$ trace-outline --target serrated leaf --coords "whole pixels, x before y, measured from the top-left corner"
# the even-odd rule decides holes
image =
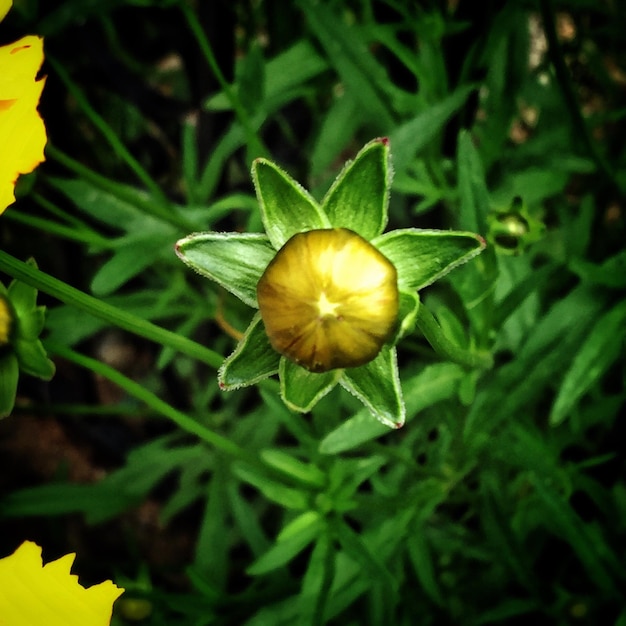
[[[385,139],[375,139],[364,146],[352,162],[348,162],[331,186],[322,203],[322,207],[334,228],[342,227],[350,229],[368,240],[381,234],[387,223],[391,170],[389,152],[389,142]]]
[[[176,252],[183,262],[199,273],[215,281],[251,307],[258,308],[256,289],[258,281],[275,254],[267,236],[256,233],[225,233],[208,232],[191,234],[176,243]]]

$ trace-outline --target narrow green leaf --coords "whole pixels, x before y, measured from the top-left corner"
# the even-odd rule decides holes
[[[407,546],[407,552],[416,574],[419,581],[427,595],[439,606],[445,606],[442,592],[435,574],[435,569],[430,548],[427,541],[425,524],[409,535]]]
[[[594,583],[598,588],[608,593],[617,594],[617,589],[615,583],[600,556],[603,552],[611,555],[612,551],[603,538],[590,533],[586,526],[563,498],[553,490],[546,486],[543,479],[530,473],[529,478],[545,511],[543,518],[548,522],[553,532],[563,540],[568,542],[588,571],[588,579]],[[599,545],[600,541],[603,545]]]
[[[271,346],[263,325],[260,314],[256,313],[242,338],[233,352],[224,362],[218,372],[218,379],[219,385],[223,390],[228,391],[251,385],[278,372],[280,356]]]
[[[371,362],[359,367],[346,370],[339,382],[347,390],[358,398],[379,421],[391,428],[401,428],[405,421],[405,406],[403,401],[398,372],[397,359],[395,348],[384,347],[376,358]]]
[[[16,357],[11,351],[0,356],[0,418],[7,417],[13,410],[16,394],[19,375],[19,365]]]
[[[301,534],[303,531],[312,526],[317,526],[323,519],[318,511],[308,510],[299,515],[284,526],[277,536],[277,541],[282,542],[288,540],[293,537]]]
[[[237,464],[233,466],[233,470],[237,477],[243,481],[255,487],[268,499],[280,505],[285,508],[299,510],[304,510],[308,508],[308,492],[286,486],[262,474],[257,470],[242,464]]]
[[[247,568],[246,573],[253,576],[264,574],[275,570],[291,561],[296,556],[308,545],[313,542],[323,529],[324,525],[322,519],[317,516],[316,520],[310,519],[310,523],[300,528],[297,532],[289,533],[286,539],[277,541],[273,546],[250,566]]]
[[[388,132],[395,124],[389,107],[387,94],[381,93],[382,87],[390,83],[385,71],[368,48],[367,42],[361,37],[359,29],[347,27],[341,15],[324,4],[310,0],[301,0],[297,3],[303,11],[309,26],[321,44],[331,64],[339,74],[341,81],[359,101],[370,122],[374,124],[383,132]]]
[[[583,395],[593,386],[619,356],[622,351],[626,319],[626,299],[617,305],[599,319],[586,337],[565,376],[551,411],[550,418],[550,424],[556,426],[564,420]]]
[[[400,289],[409,290],[421,289],[437,280],[455,268],[479,254],[485,247],[486,243],[483,238],[473,233],[463,232],[411,229],[393,230],[371,241],[396,267],[398,274],[398,284]]]
[[[261,451],[260,456],[265,462],[287,476],[292,477],[301,482],[307,483],[313,487],[322,487],[325,482],[325,474],[313,464],[304,462],[285,452],[279,449],[266,449]]]
[[[473,145],[471,136],[468,131],[464,130],[459,134],[457,147],[458,171],[458,189],[460,197],[460,213],[458,219],[458,227],[481,234],[486,234],[486,217],[490,207],[489,195],[487,190],[483,168],[477,149]]]
[[[199,273],[215,281],[251,307],[258,308],[256,289],[258,281],[275,254],[267,236],[255,233],[227,233],[208,232],[191,234],[176,243],[176,252],[183,262]]]
[[[387,139],[375,139],[367,144],[361,149],[352,162],[348,162],[342,171],[337,177],[322,202],[322,207],[333,226],[351,229],[367,240],[380,235],[386,226],[387,220],[391,171],[389,159],[389,144]]]
[[[299,626],[315,626],[326,623],[324,611],[334,576],[335,554],[332,541],[327,532],[319,536],[312,551],[297,602],[298,606],[299,620],[295,623]]]
[[[280,359],[279,374],[283,401],[293,410],[300,412],[309,412],[321,398],[330,392],[341,378],[343,370],[333,370],[322,373],[312,373],[284,357]]]
[[[404,173],[419,152],[442,131],[446,123],[465,102],[469,95],[477,87],[471,85],[461,87],[439,102],[434,103],[419,113],[412,119],[397,127],[390,133],[390,143],[392,151],[394,167],[400,174]]]
[[[99,268],[92,278],[91,289],[96,296],[105,296],[111,294],[147,268],[153,266],[159,258],[171,254],[171,246],[175,237],[171,233],[167,235],[162,234],[146,236],[142,236],[125,242],[115,250],[113,256]]]
[[[260,206],[261,214],[264,226],[269,239],[276,250],[280,248],[295,234],[308,230],[330,228],[331,224],[317,203],[303,187],[275,164],[268,160],[260,158],[253,161],[252,176]]]

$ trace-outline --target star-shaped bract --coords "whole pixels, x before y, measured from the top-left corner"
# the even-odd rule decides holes
[[[269,160],[260,158],[253,162],[252,173],[266,234],[205,232],[192,234],[178,242],[176,249],[181,259],[192,268],[215,281],[253,308],[258,310],[257,286],[267,267],[284,245],[297,233],[329,229],[349,229],[370,243],[396,267],[399,295],[399,310],[396,331],[374,359],[360,366],[317,373],[311,372],[275,351],[271,345],[259,312],[255,314],[241,341],[219,370],[218,381],[224,391],[251,385],[278,372],[283,400],[293,410],[307,412],[338,383],[359,399],[378,420],[391,427],[398,428],[404,424],[405,410],[399,377],[395,344],[400,338],[413,329],[420,304],[417,291],[481,252],[486,243],[474,233],[408,228],[382,234],[387,223],[391,171],[389,141],[381,137],[368,143],[344,168],[320,203],[284,171]]]

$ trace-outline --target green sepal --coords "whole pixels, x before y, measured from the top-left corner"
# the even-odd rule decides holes
[[[8,352],[0,355],[0,419],[8,416],[12,411],[14,406],[19,375],[19,367],[17,358],[13,352]]]
[[[32,311],[36,308],[37,289],[23,282],[17,280],[13,280],[8,287],[8,296],[12,303],[18,318]],[[25,262],[32,267],[37,268],[36,262],[32,258]]]
[[[54,363],[49,359],[43,346],[39,340],[27,340],[17,337],[12,344],[19,363],[20,370],[25,373],[45,380],[49,380],[54,376],[55,370]]]
[[[18,335],[22,338],[28,340],[36,340],[43,329],[45,322],[45,307],[40,306],[21,314],[18,320]]]
[[[401,389],[398,371],[396,349],[385,346],[374,360],[362,366],[345,370],[344,374],[339,383],[348,391],[357,397],[379,421],[392,428],[399,428],[404,425],[406,412]]]
[[[392,231],[374,239],[371,243],[383,253],[396,267],[398,274],[398,283],[399,289],[407,291],[420,289],[436,281],[456,267],[468,261],[479,254],[486,246],[485,240],[478,235],[466,232],[413,229],[402,229]]]
[[[391,171],[389,152],[389,144],[387,138],[378,138],[365,145],[352,162],[348,162],[332,184],[322,203],[322,207],[334,227],[342,227],[350,229],[368,240],[381,234],[387,224]]]
[[[320,399],[332,390],[341,378],[343,370],[333,370],[322,373],[312,373],[284,357],[280,361],[279,372],[281,396],[286,405],[293,410],[305,413],[310,411]]]
[[[252,164],[252,175],[260,208],[262,220],[269,239],[276,250],[280,249],[292,236],[300,232],[311,230],[330,228],[331,224],[319,205],[303,187],[275,164],[263,158],[258,158]]]
[[[197,272],[213,280],[251,307],[258,308],[256,293],[256,286],[267,266],[274,256],[275,251],[266,235],[257,233],[228,233],[206,232],[192,234],[178,241],[176,245],[176,252],[182,261]]]
[[[271,346],[263,325],[260,314],[258,312],[253,318],[244,335],[233,352],[224,362],[218,372],[218,383],[221,389],[228,391],[251,385],[278,372],[280,356]]]
[[[415,327],[420,304],[419,296],[416,292],[400,291],[399,296],[399,312],[398,317],[399,321],[395,336],[392,343],[395,344],[403,337],[412,332]]]

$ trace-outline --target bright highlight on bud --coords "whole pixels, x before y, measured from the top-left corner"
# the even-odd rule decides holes
[[[310,230],[295,235],[280,249],[258,282],[257,295],[260,311],[272,348],[312,372],[324,372],[332,369],[357,367],[374,359],[396,328],[399,303],[396,268],[386,257],[367,241],[352,231],[344,228]]]

